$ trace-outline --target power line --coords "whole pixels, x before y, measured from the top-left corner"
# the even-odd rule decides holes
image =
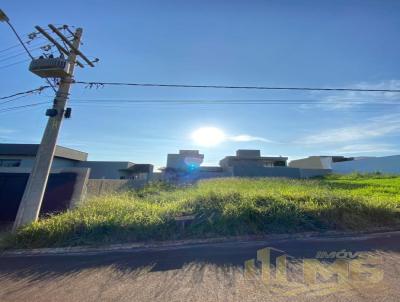
[[[27,52],[24,50],[23,49],[21,53],[21,49],[17,49],[11,52],[0,53],[0,57],[1,61],[3,61],[23,54]],[[45,48],[45,47],[49,47],[49,48],[53,47],[53,46],[47,43],[47,44],[42,43],[44,42],[40,42],[38,43],[29,44],[27,48],[31,51],[32,51]],[[57,38],[56,37],[55,41],[61,41],[61,39]],[[69,39],[73,38],[72,36],[68,36],[67,39]],[[17,44],[17,46],[22,46],[19,44]],[[28,43],[26,42],[25,42],[26,44]]]
[[[14,33],[18,40],[25,50],[30,57],[31,59],[35,59],[34,58],[28,49],[25,44],[22,40],[18,33],[11,23],[12,22],[6,21]]]
[[[30,59],[26,59],[18,61],[12,63],[0,66],[0,69],[3,69],[13,66],[26,62],[30,61]]]
[[[114,103],[137,104],[145,104],[149,105],[160,104],[168,104],[191,105],[229,104],[232,105],[314,105],[336,105],[340,104],[345,105],[379,105],[377,106],[386,105],[400,105],[400,103],[357,103],[353,102],[337,103],[328,103],[323,101],[313,100],[284,100],[280,99],[276,100],[215,100],[100,100],[78,99],[69,100],[77,105],[90,105],[94,103],[105,105],[108,107],[119,108],[118,104]],[[0,109],[0,113],[3,113],[20,109],[32,107],[50,103],[50,101],[29,104],[18,106],[3,108]],[[21,96],[11,100],[13,100],[28,96],[29,95],[23,95]],[[112,102],[112,104],[107,104],[107,102]],[[7,102],[0,103],[0,104],[1,105]]]
[[[14,45],[4,49],[0,50],[0,53],[2,53],[15,48],[20,46],[20,44],[16,44]]]
[[[23,37],[27,37],[30,39],[24,42],[25,44],[29,44],[35,39],[44,39],[44,37],[40,36],[38,36],[39,32],[34,32],[27,34],[23,35]],[[22,46],[20,45],[22,44],[18,43],[1,50],[0,49],[0,53],[6,52],[10,50]],[[51,30],[47,27],[45,27],[44,30],[48,31]]]
[[[28,62],[31,60],[29,59],[25,59],[18,61],[4,65],[0,66],[0,70],[5,69],[9,67],[17,65],[23,63]],[[55,53],[55,51],[50,51],[52,52],[47,52],[47,55],[54,55]],[[1,59],[0,61],[2,61]],[[48,80],[47,81],[48,83]]]
[[[124,104],[179,104],[183,105],[192,104],[209,104],[207,105],[219,104],[258,105],[256,104],[270,105],[329,105],[387,105],[385,106],[394,105],[400,105],[400,102],[392,101],[388,102],[384,100],[373,100],[375,101],[352,99],[332,102],[328,100],[310,99],[302,100],[298,99],[224,99],[166,99],[168,100],[154,99],[147,100],[141,99],[71,99],[70,102],[85,104],[85,103],[94,104],[94,103],[103,105]],[[0,103],[2,105],[36,93],[40,93],[44,90],[51,87],[47,86],[42,86],[37,88],[12,94],[4,97],[0,97],[0,100],[8,100]]]
[[[170,84],[148,83],[138,83],[116,82],[99,82],[77,81],[72,82],[78,84],[82,84],[86,85],[90,88],[94,86],[126,86],[149,87],[154,87],[177,88],[202,88],[225,89],[240,89],[263,90],[286,90],[309,91],[340,91],[363,92],[387,92],[400,93],[400,89],[373,89],[351,88],[324,88],[302,87],[284,87],[262,86],[239,86],[217,85],[201,85],[179,84]]]
[[[8,54],[5,56],[0,56],[0,62],[6,61],[8,60],[22,55],[25,54],[25,51],[20,52],[9,54]],[[33,51],[41,49],[47,46],[49,47],[48,51],[50,49],[50,45],[48,44],[43,44],[35,47],[29,48],[30,51]]]
[[[0,57],[0,62],[7,61],[11,59],[15,58],[24,54],[25,54],[25,51],[21,52],[18,53],[14,54],[13,54],[9,56],[4,57]]]
[[[164,104],[162,103],[168,104],[172,103],[181,104],[249,104],[274,104],[272,105],[280,104],[297,105],[308,104],[341,105],[400,105],[400,102],[396,102],[394,101],[388,102],[384,100],[378,101],[359,100],[353,99],[355,100],[335,101],[335,102],[324,100],[304,100],[282,99],[241,99],[243,100],[235,99],[181,99],[146,99],[148,100],[140,99],[70,99],[69,101],[74,103],[103,104],[107,105],[111,104]],[[28,95],[24,95],[21,97],[30,96]],[[0,103],[0,104],[1,105],[7,102]],[[51,97],[46,95],[45,95],[47,97]]]
[[[1,54],[10,50],[12,50],[16,48],[21,47],[21,45],[22,44],[18,43],[14,45],[1,50],[0,49],[0,54]],[[29,41],[23,42],[26,44],[30,44],[31,40],[27,40]],[[4,54],[2,55],[6,55],[8,54]]]
[[[23,47],[31,59],[33,60],[34,58],[33,56],[25,44],[22,40],[18,33],[9,20],[6,20],[6,22],[12,30],[15,35],[20,43]],[[48,78],[46,78],[46,80],[50,87],[56,92],[56,90],[54,86]]]
[[[11,52],[3,53],[2,55],[0,52],[0,57],[3,58],[14,55],[18,54],[22,54],[26,53],[24,49],[17,49]],[[30,44],[28,48],[29,50],[33,50],[37,47],[41,47],[47,45],[42,43],[44,42],[42,42],[38,43]],[[20,46],[20,44],[17,45]]]
[[[2,113],[11,111],[19,109],[24,108],[32,107],[51,103],[48,101],[44,102],[42,102],[29,104],[25,105],[18,106],[5,108],[4,109],[0,109],[0,114]]]
[[[2,105],[18,100],[23,98],[28,97],[31,95],[29,94],[25,94],[27,95],[22,95],[8,100],[0,103],[0,105]]]
[[[33,89],[21,92],[15,93],[14,94],[2,97],[0,97],[0,100],[12,98],[21,95],[36,93],[39,93],[45,89],[50,88],[50,86],[40,86],[40,87]]]
[[[100,104],[109,103],[113,104],[118,103],[171,103],[184,104],[188,103],[193,104],[199,103],[200,104],[259,104],[324,104],[328,105],[347,104],[355,104],[386,105],[400,105],[400,102],[396,102],[394,101],[388,102],[385,100],[374,100],[376,101],[360,100],[355,99],[349,100],[337,101],[333,102],[328,100],[304,100],[282,99],[244,99],[240,100],[236,99],[182,99],[179,100],[175,99],[164,100],[158,99],[143,100],[125,99],[72,99],[69,101],[84,103],[93,103]]]

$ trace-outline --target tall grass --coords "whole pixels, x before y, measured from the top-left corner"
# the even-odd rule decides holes
[[[40,247],[139,241],[250,234],[260,234],[282,232],[316,231],[337,229],[344,230],[356,230],[372,227],[394,225],[400,223],[400,177],[378,175],[358,176],[349,176],[331,176],[327,178],[311,180],[229,178],[200,181],[197,185],[181,188],[176,188],[161,184],[154,184],[140,191],[108,195],[92,198],[76,209],[46,218],[23,228],[5,241],[8,247]],[[174,217],[188,214],[196,216],[194,220],[182,233]]]

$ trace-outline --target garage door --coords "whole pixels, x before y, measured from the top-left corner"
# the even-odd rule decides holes
[[[0,173],[0,223],[14,222],[20,202],[22,198],[29,175],[26,173]],[[77,176],[76,173],[58,173],[54,174],[51,174],[49,179],[41,209],[40,214],[45,215],[51,213],[60,212],[68,209],[70,201],[74,191],[74,187]]]

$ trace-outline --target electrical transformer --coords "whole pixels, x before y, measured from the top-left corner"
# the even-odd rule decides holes
[[[70,75],[70,63],[66,59],[61,57],[57,58],[53,58],[49,57],[50,58],[39,57],[41,58],[33,59],[30,64],[29,70],[35,74],[43,78],[63,78]]]

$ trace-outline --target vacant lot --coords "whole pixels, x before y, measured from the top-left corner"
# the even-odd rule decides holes
[[[7,239],[5,244],[10,247],[35,247],[95,244],[148,240],[159,240],[201,237],[310,231],[320,231],[336,229],[345,230],[358,230],[381,226],[391,226],[400,223],[400,177],[377,175],[351,175],[349,176],[331,176],[323,179],[307,180],[272,179],[219,179],[202,181],[192,187],[176,188],[161,184],[154,184],[141,191],[97,197],[87,201],[83,206],[74,210],[43,219],[22,229],[15,235]],[[194,221],[182,232],[175,221],[175,217],[188,214],[195,215]]]

